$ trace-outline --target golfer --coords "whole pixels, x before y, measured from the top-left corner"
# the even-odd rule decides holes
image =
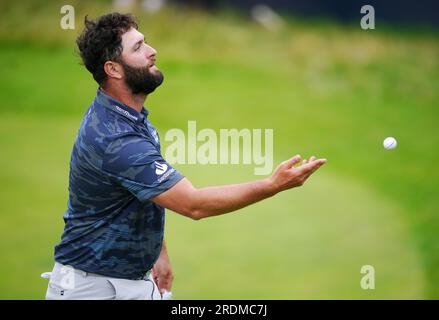
[[[46,294],[47,299],[161,299],[164,292],[171,290],[173,274],[164,239],[165,208],[195,220],[231,212],[272,196],[282,191],[302,185],[327,160],[311,158],[303,160],[297,155],[279,165],[270,177],[248,183],[197,188],[162,157],[159,136],[148,118],[149,110],[143,106],[147,96],[162,84],[164,77],[156,65],[157,52],[145,40],[132,15],[111,13],[92,21],[85,18],[85,28],[76,41],[84,64],[99,86],[95,99],[85,112],[72,150],[70,163],[68,207],[64,215],[65,227],[60,241],[55,247],[54,266]]]

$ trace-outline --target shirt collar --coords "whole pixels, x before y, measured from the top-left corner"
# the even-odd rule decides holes
[[[137,112],[136,110],[106,94],[101,88],[98,88],[97,93],[95,100],[98,104],[119,114],[136,123],[143,122],[146,117],[147,117],[149,113],[147,109],[143,106],[141,112]]]

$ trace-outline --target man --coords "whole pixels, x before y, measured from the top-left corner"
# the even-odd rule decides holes
[[[137,25],[130,15],[112,13],[101,17],[94,21],[85,20],[85,28],[76,41],[84,64],[99,85],[96,98],[84,114],[72,152],[70,164],[68,208],[64,215],[65,226],[61,241],[55,248],[55,264],[46,294],[46,299],[160,299],[163,292],[171,290],[173,275],[164,240],[164,210],[167,208],[195,220],[231,212],[274,195],[279,192],[302,185],[311,174],[325,163],[325,159],[310,158],[301,162],[300,156],[295,156],[279,165],[271,177],[257,181],[232,185],[197,188],[162,158],[159,139],[156,131],[148,119],[148,112],[143,105],[146,97],[162,83],[164,77],[156,65],[156,50],[146,43],[143,34],[137,30]]]

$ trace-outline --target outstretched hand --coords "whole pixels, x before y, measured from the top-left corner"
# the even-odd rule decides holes
[[[274,188],[276,192],[278,192],[300,186],[302,186],[309,177],[318,169],[324,164],[326,163],[326,159],[316,159],[313,155],[309,160],[305,159],[302,161],[300,155],[297,155],[283,162],[277,167],[272,175],[269,179]]]

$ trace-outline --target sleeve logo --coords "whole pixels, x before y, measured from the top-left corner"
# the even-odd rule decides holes
[[[161,175],[166,172],[168,168],[167,164],[163,163],[158,163],[156,160],[155,163],[156,168],[155,172],[157,175]]]

